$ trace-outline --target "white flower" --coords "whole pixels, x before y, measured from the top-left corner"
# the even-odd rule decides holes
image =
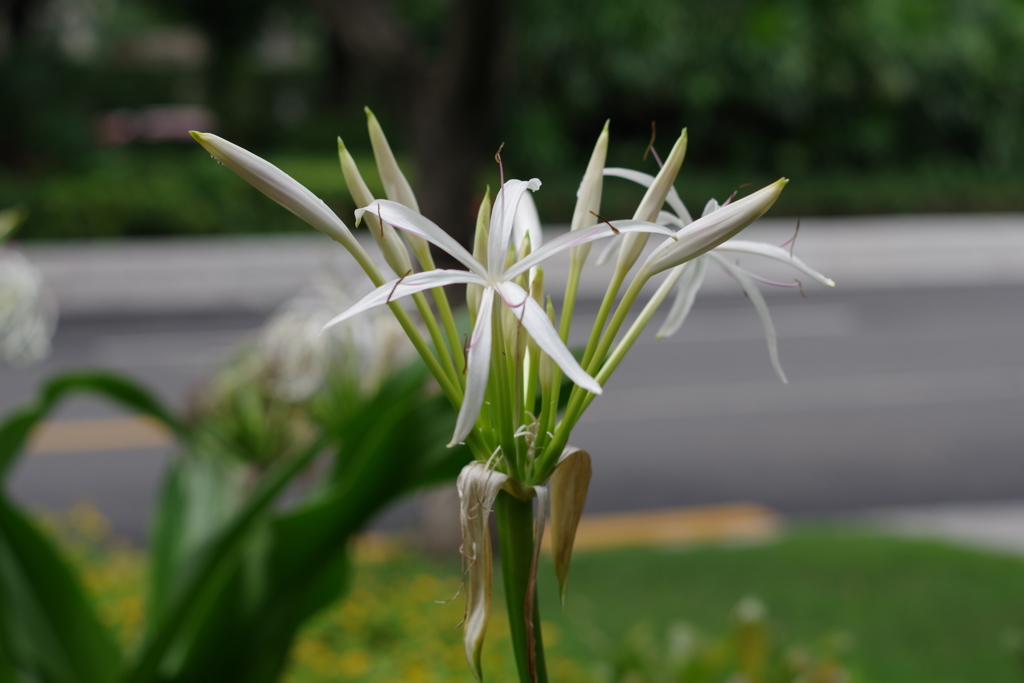
[[[407,360],[410,349],[401,328],[392,316],[384,311],[359,325],[336,326],[329,335],[319,335],[321,329],[339,307],[351,305],[352,300],[341,283],[325,278],[283,304],[273,315],[260,332],[257,345],[264,362],[269,366],[274,392],[282,400],[293,402],[306,400],[317,391],[332,372],[340,372],[354,379],[362,392],[371,393],[392,369]]]
[[[27,365],[44,359],[50,352],[50,342],[57,320],[56,304],[44,289],[39,271],[21,253],[4,248],[0,253],[0,356],[13,365]]]
[[[487,267],[483,265],[456,241],[435,224],[406,206],[387,200],[377,200],[356,212],[357,221],[367,212],[377,215],[382,221],[406,232],[423,238],[444,250],[467,267],[469,271],[449,270],[434,270],[413,274],[382,285],[354,306],[332,320],[325,329],[368,309],[420,291],[450,284],[473,284],[482,287],[482,295],[468,351],[465,394],[450,447],[462,441],[472,430],[484,401],[491,362],[492,318],[495,295],[511,309],[541,350],[549,356],[573,382],[591,393],[601,394],[601,386],[585,372],[559,337],[542,306],[513,280],[553,255],[567,249],[621,232],[654,232],[672,236],[672,231],[659,225],[635,220],[603,223],[560,236],[506,269],[505,265],[513,232],[514,218],[519,202],[526,191],[540,189],[540,180],[507,180],[494,203],[488,234]]]

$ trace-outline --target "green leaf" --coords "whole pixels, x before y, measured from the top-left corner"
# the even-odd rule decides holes
[[[122,657],[110,632],[100,623],[74,573],[60,557],[51,543],[9,502],[0,496],[0,631],[1,649],[6,651],[9,665],[28,679],[51,683],[103,683],[114,680],[120,668]]]
[[[24,447],[34,428],[58,403],[69,395],[77,393],[91,393],[103,396],[134,410],[157,419],[180,438],[187,439],[187,432],[183,425],[163,406],[162,402],[142,386],[127,378],[106,372],[85,372],[60,375],[48,382],[43,388],[36,402],[19,410],[0,426],[0,479],[7,473]]]

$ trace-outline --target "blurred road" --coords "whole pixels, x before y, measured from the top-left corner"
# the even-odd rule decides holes
[[[596,466],[588,508],[594,512],[733,501],[757,502],[787,513],[814,514],[921,503],[1024,498],[1024,273],[1016,267],[1024,256],[1024,219],[1003,217],[986,225],[947,223],[944,241],[918,227],[870,223],[819,229],[799,242],[796,252],[837,280],[837,290],[808,286],[806,301],[793,289],[768,294],[789,384],[783,386],[772,373],[757,316],[740,292],[714,280],[677,337],[655,343],[651,331],[635,348],[581,422],[572,443],[592,453]],[[148,382],[177,407],[185,406],[189,391],[260,324],[278,294],[265,286],[264,299],[251,298],[240,304],[209,289],[183,304],[119,305],[106,312],[78,288],[78,304],[61,293],[59,252],[30,252],[48,271],[66,308],[49,362],[28,370],[0,369],[0,412],[32,396],[40,379],[58,369],[101,366],[128,372]],[[43,509],[65,509],[78,500],[92,500],[114,520],[116,531],[141,539],[160,471],[172,453],[166,445],[92,451],[86,437],[24,458],[11,484],[23,501]],[[91,401],[77,400],[66,405],[54,419],[91,421],[102,427],[121,414]],[[590,286],[574,329],[584,330],[595,313],[599,287]],[[792,227],[775,222],[751,237],[781,242]],[[906,252],[888,266],[870,257],[871,249]],[[318,257],[308,254],[288,261],[305,276]],[[410,521],[409,507],[391,516],[391,525]],[[299,276],[276,274],[282,292]],[[81,266],[80,283],[89,281],[87,266]]]

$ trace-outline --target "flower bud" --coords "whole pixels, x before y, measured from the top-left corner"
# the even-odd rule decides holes
[[[341,244],[351,251],[359,249],[359,245],[346,226],[326,204],[306,188],[274,165],[244,149],[213,134],[190,131],[191,135],[218,161],[226,166],[267,196],[315,228]]]
[[[485,263],[487,258],[488,240],[488,231],[491,209],[490,191],[488,186],[479,207],[474,238],[473,256],[481,263]],[[478,310],[482,293],[482,286],[468,283],[466,293],[467,303],[471,316],[474,321]]]
[[[660,211],[673,185],[685,156],[688,138],[687,130],[684,129],[672,149],[663,166],[646,192],[633,216],[634,220],[656,222]],[[619,253],[617,268],[624,272],[628,271],[639,257],[645,246],[649,237],[649,233],[631,233],[626,235]]]
[[[570,228],[573,231],[594,225],[598,219],[596,215],[600,210],[603,186],[603,171],[606,159],[609,140],[609,123],[607,120],[592,153],[591,157],[577,193],[577,199]],[[570,252],[571,269],[581,269],[589,254],[591,245],[587,243],[574,248]]]
[[[711,250],[734,236],[766,212],[774,203],[789,180],[782,178],[774,183],[750,195],[703,216],[678,232],[674,240],[667,241],[648,258],[649,273],[653,275],[686,262]]]
[[[372,111],[367,106],[365,110],[370,139],[380,177],[385,190],[386,199],[398,202],[419,213],[418,202],[410,184],[401,170],[379,123]],[[429,246],[426,240],[416,235],[407,234],[406,238],[410,247],[422,266],[426,268],[428,263],[433,263]]]
[[[362,216],[367,222],[367,226],[388,264],[400,278],[413,270],[407,249],[399,236],[392,226],[386,223],[382,225],[377,216],[371,212],[367,212]],[[351,196],[358,209],[365,207],[375,199],[363,179],[353,158],[339,136],[338,141],[339,157],[343,174]]]

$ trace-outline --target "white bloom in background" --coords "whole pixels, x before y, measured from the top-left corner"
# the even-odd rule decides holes
[[[582,388],[594,394],[601,394],[601,386],[584,371],[560,338],[543,307],[513,280],[553,255],[573,247],[622,232],[655,232],[672,236],[673,232],[663,226],[636,220],[600,224],[562,235],[507,268],[505,264],[513,235],[514,217],[521,198],[526,191],[540,189],[540,180],[507,180],[495,200],[490,221],[486,267],[437,225],[409,208],[392,201],[377,200],[355,213],[358,221],[366,211],[377,215],[380,220],[406,232],[419,236],[444,250],[467,267],[468,271],[439,269],[413,274],[385,284],[330,322],[328,327],[374,307],[420,291],[450,284],[475,284],[483,289],[476,322],[468,348],[466,390],[450,446],[460,443],[472,430],[484,401],[491,361],[492,317],[495,295],[509,307],[537,345],[562,369],[566,376]]]
[[[325,279],[284,303],[271,317],[260,332],[257,342],[258,351],[271,372],[274,393],[283,400],[295,402],[308,399],[322,386],[331,372],[341,372],[358,381],[361,391],[372,392],[389,372],[412,358],[412,350],[403,331],[389,311],[373,311],[357,324],[338,325],[322,336],[321,331],[338,309],[352,305],[352,300],[342,283]]]
[[[14,366],[24,366],[43,360],[50,353],[50,341],[57,323],[57,311],[56,302],[44,288],[41,273],[19,252],[0,246],[0,357]],[[17,209],[0,210],[0,245],[25,215]]]

